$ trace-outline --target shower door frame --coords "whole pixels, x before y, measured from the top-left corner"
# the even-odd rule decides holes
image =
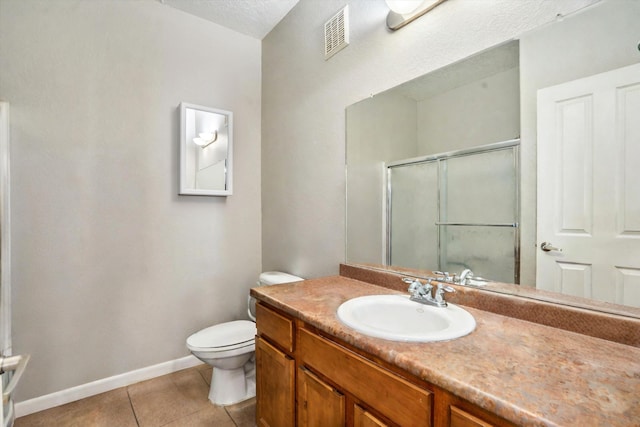
[[[11,322],[11,256],[10,211],[10,130],[9,124],[10,118],[10,103],[0,101],[0,355],[7,356],[12,355]]]
[[[386,175],[386,184],[385,193],[386,213],[384,218],[386,230],[386,265],[391,266],[392,252],[391,246],[392,242],[391,218],[392,212],[392,183],[391,170],[396,167],[411,166],[425,163],[436,162],[437,166],[437,211],[438,219],[436,223],[437,229],[437,269],[441,269],[442,261],[442,251],[441,240],[442,226],[451,225],[502,227],[510,227],[514,229],[514,283],[519,285],[520,275],[520,185],[520,138],[470,148],[457,150],[385,163]],[[514,222],[495,224],[485,223],[481,224],[443,223],[441,217],[442,161],[458,157],[481,154],[502,150],[513,149],[513,163],[515,182]]]

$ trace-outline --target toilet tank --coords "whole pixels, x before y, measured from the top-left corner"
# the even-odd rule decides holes
[[[272,271],[261,273],[257,282],[256,283],[257,286],[267,286],[279,284],[290,283],[304,280],[303,278],[284,272]],[[251,320],[255,321],[255,304],[256,302],[254,298],[248,295],[248,314]]]

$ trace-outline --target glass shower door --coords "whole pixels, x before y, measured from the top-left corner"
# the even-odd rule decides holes
[[[475,275],[495,281],[519,284],[519,139],[474,148],[399,161],[387,165],[387,264],[400,267],[446,271],[459,274],[464,269],[471,269]]]
[[[518,265],[517,267],[519,240],[518,229],[518,182],[517,145],[507,148],[447,158],[440,161],[440,207],[439,212],[440,268],[445,271],[458,272],[469,267],[475,275],[502,282],[518,283]]]
[[[389,220],[388,229],[388,264],[410,268],[425,269],[437,269],[438,255],[438,230],[435,224],[438,217],[438,161],[430,161],[392,167],[388,168],[388,216]]]

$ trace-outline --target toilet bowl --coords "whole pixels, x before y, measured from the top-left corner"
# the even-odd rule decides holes
[[[209,394],[209,400],[216,405],[228,405],[237,403],[255,396],[255,336],[257,332],[255,322],[254,299],[248,298],[248,314],[253,321],[245,320],[240,320],[223,323],[208,327],[193,334],[187,338],[187,347],[194,356],[213,367],[211,383]],[[281,272],[265,272],[260,275],[257,285],[262,286],[294,282],[303,280],[302,278]]]
[[[209,400],[219,405],[233,404],[255,395],[255,385],[247,384],[244,367],[254,354],[255,346],[256,324],[247,320],[239,320],[215,325],[204,329],[190,336],[187,340],[187,347],[195,357],[212,366],[213,370],[209,395]]]

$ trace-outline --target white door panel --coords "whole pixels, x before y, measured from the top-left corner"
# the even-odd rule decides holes
[[[538,94],[538,211],[537,243],[548,242],[563,251],[537,251],[537,283],[539,288],[605,301],[640,307],[640,64],[639,64],[540,90]]]
[[[640,168],[638,164],[640,160],[640,84],[635,84],[618,89],[617,94],[618,104],[616,109],[619,113],[617,126],[619,134],[621,134],[619,152],[621,167],[617,171],[619,175],[617,182],[618,187],[617,192],[623,195],[618,200],[617,212],[618,216],[618,233],[634,236],[640,234]]]

